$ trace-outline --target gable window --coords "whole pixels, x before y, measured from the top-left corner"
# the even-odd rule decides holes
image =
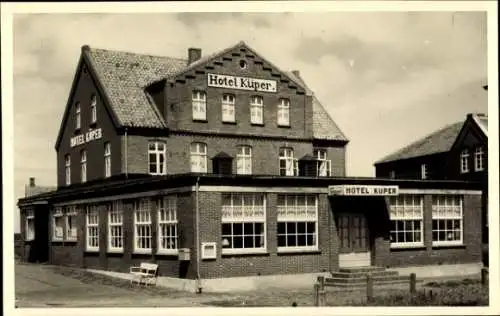
[[[206,173],[207,171],[207,145],[203,143],[192,143],[190,147],[191,170],[191,172]]]
[[[34,239],[35,235],[35,217],[34,210],[33,208],[29,208],[25,210],[25,239],[26,241],[30,241]]]
[[[152,223],[151,219],[150,202],[149,198],[146,198],[135,201],[134,220],[135,233],[134,252],[146,253],[150,253],[152,248]]]
[[[87,206],[86,215],[86,251],[99,251],[99,216],[98,209],[97,205],[93,204]]]
[[[71,158],[70,154],[66,154],[65,157],[65,181],[66,185],[70,185],[71,183]]]
[[[484,147],[480,146],[475,149],[474,157],[475,165],[475,171],[483,171],[484,169],[484,153],[483,148]]]
[[[192,94],[192,104],[193,120],[205,120],[207,119],[206,112],[206,93],[202,91],[193,91]]]
[[[294,152],[292,148],[280,148],[279,155],[279,161],[280,175],[283,176],[293,176],[298,175],[298,160],[294,158]]]
[[[322,177],[326,177],[331,176],[331,161],[327,159],[327,150],[325,149],[315,149],[314,152],[314,156],[316,157],[317,161],[317,176]]]
[[[161,142],[150,142],[148,147],[149,165],[149,174],[154,175],[162,175],[166,174],[166,147],[165,143]]]
[[[251,174],[252,172],[252,148],[249,146],[238,146],[238,151],[236,159],[237,161],[237,174]]]
[[[53,211],[52,218],[52,232],[53,232],[52,236],[52,240],[57,241],[62,241],[64,237],[64,216],[63,211],[61,207],[55,207]]]
[[[123,252],[123,214],[121,201],[114,201],[108,205],[108,252]]]
[[[96,123],[97,119],[97,109],[96,111],[97,104],[97,100],[95,95],[92,95],[90,103],[91,115],[91,124]]]
[[[419,195],[400,195],[391,197],[389,203],[391,227],[390,234],[391,247],[406,247],[423,246],[423,197]]]
[[[468,159],[469,161],[469,152],[467,148],[466,148],[462,150],[460,157],[461,174],[462,173],[467,173],[469,170]]]
[[[70,206],[66,207],[66,240],[76,241],[77,237],[76,218],[77,214],[77,206],[71,205],[73,206]]]
[[[421,179],[427,179],[428,175],[427,168],[427,164],[421,164]]]
[[[178,245],[177,216],[177,196],[173,195],[158,198],[156,202],[157,203],[158,219],[158,253],[177,253]]]
[[[75,127],[76,129],[80,129],[81,127],[81,107],[79,102],[78,101],[75,105]]]
[[[250,102],[251,125],[252,124],[263,124],[263,98],[260,96],[252,96]]]
[[[279,126],[290,126],[290,100],[286,99],[280,99],[280,101],[278,105],[278,122],[277,122]]]
[[[110,142],[106,142],[104,145],[104,153],[105,171],[105,177],[110,177],[111,175],[111,146]]]
[[[81,153],[81,182],[83,183],[87,181],[87,155],[86,150],[82,150]]]
[[[396,178],[396,172],[393,170],[391,170],[389,174],[389,177],[392,179]]]
[[[439,196],[433,196],[432,201],[432,245],[461,245],[463,240],[463,211],[462,209],[463,201],[461,196],[453,195],[443,195]]]
[[[225,122],[235,122],[235,96],[231,94],[225,94],[223,95],[222,104],[222,121]]]

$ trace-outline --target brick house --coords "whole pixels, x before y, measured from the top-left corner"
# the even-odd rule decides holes
[[[56,142],[58,190],[20,199],[21,221],[34,214],[35,237],[25,242],[25,255],[31,259],[106,271],[127,272],[130,266],[146,260],[159,263],[159,276],[198,281],[197,288],[210,287],[210,280],[235,277],[254,278],[273,275],[314,275],[333,272],[342,267],[362,266],[405,267],[416,265],[469,264],[481,261],[479,228],[480,223],[481,191],[475,183],[466,181],[424,181],[345,177],[345,153],[348,140],[303,80],[298,71],[282,71],[244,43],[240,43],[204,58],[200,49],[188,48],[187,59],[153,56],[83,47]]]

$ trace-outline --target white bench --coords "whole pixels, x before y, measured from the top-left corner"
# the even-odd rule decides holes
[[[131,282],[132,284],[136,282],[140,285],[140,284],[149,285],[156,285],[157,277],[158,265],[151,263],[141,263],[140,266],[132,267],[130,269],[130,274],[132,275]]]

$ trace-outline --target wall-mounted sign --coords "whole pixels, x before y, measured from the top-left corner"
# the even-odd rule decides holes
[[[75,136],[70,139],[70,146],[73,147],[81,145],[92,141],[97,140],[102,138],[102,131],[100,127],[99,129],[91,130],[89,132]]]
[[[330,195],[353,196],[398,196],[399,187],[397,186],[359,185],[335,185],[333,186],[329,186],[328,190]]]
[[[208,86],[213,87],[234,89],[243,90],[250,90],[264,92],[277,93],[277,81],[273,80],[260,79],[254,78],[233,76],[208,73],[207,79],[208,83]]]
[[[216,259],[217,255],[216,245],[218,245],[214,242],[203,242],[201,245],[201,251],[202,259]]]

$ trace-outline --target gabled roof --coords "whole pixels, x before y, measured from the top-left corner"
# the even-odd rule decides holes
[[[379,164],[394,161],[430,155],[449,151],[452,147],[464,123],[462,122],[457,122],[440,129],[428,135],[421,139],[416,141],[401,149],[379,160],[374,164]]]
[[[488,136],[488,116],[484,114],[480,113],[473,113],[475,114],[471,114],[471,117],[478,126],[483,132],[486,135],[484,136]]]

